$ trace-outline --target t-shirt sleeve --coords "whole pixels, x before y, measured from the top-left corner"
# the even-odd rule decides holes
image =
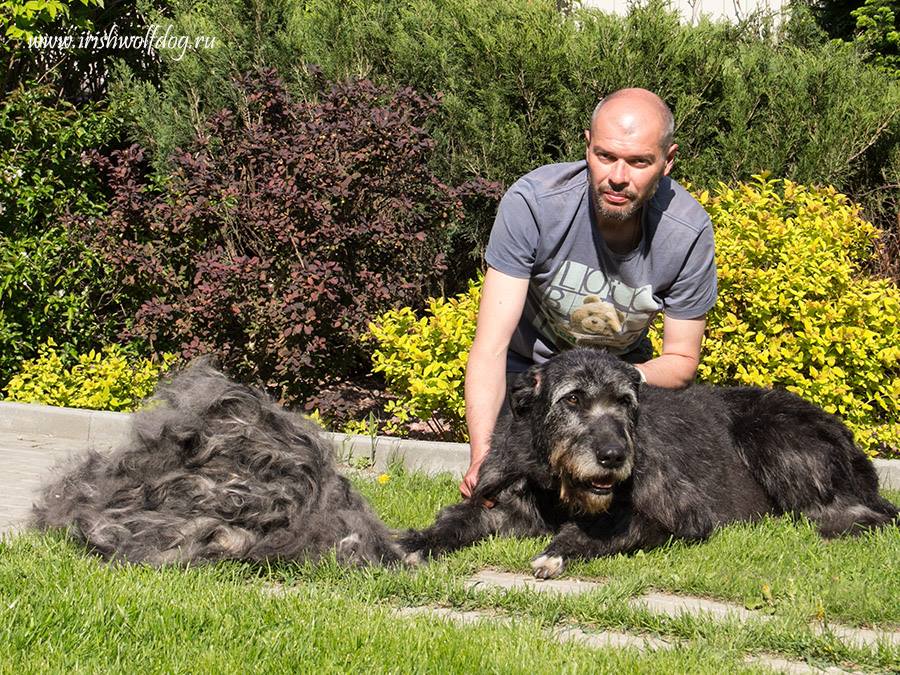
[[[530,193],[527,184],[520,180],[511,187],[501,200],[485,253],[485,260],[489,266],[505,274],[518,278],[530,278],[535,261],[539,235],[535,202],[529,197]]]
[[[663,299],[665,315],[675,319],[692,319],[702,317],[714,306],[717,295],[717,282],[713,230],[711,224],[707,223],[689,250],[682,269]]]

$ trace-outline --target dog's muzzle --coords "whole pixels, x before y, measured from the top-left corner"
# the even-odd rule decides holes
[[[550,462],[553,473],[560,479],[560,499],[575,511],[585,513],[600,513],[606,511],[611,504],[616,485],[630,477],[632,465],[627,448],[616,443],[611,446],[605,446],[599,450],[579,444],[561,444],[555,447],[551,453]]]

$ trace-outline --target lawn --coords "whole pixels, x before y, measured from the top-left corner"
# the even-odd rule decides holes
[[[529,591],[479,591],[463,588],[466,577],[486,567],[523,573],[544,541],[495,539],[418,569],[343,569],[329,559],[316,564],[279,563],[261,567],[233,562],[185,570],[107,566],[57,535],[23,534],[0,543],[0,672],[139,670],[149,672],[498,672],[502,673],[605,672],[727,672],[755,668],[743,662],[746,654],[768,653],[817,665],[840,665],[883,672],[900,668],[900,649],[853,647],[809,627],[823,622],[897,630],[900,625],[900,530],[893,528],[851,539],[823,542],[808,523],[780,518],[754,525],[727,527],[701,546],[676,544],[652,552],[573,565],[566,576],[602,581],[599,589],[584,596],[550,596]],[[362,476],[353,479],[391,527],[426,525],[440,505],[456,500],[456,481],[446,475],[434,479],[395,470],[386,483]],[[669,618],[629,607],[624,601],[651,588],[736,602],[772,618],[745,623],[690,617]],[[563,624],[588,630],[618,630],[679,642],[678,648],[642,653],[633,649],[598,650],[550,639],[545,630]],[[515,618],[512,622],[461,627],[428,617],[397,619],[396,608],[421,605],[477,609]]]

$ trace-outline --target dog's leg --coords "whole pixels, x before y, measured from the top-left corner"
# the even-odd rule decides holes
[[[486,507],[468,500],[445,508],[438,515],[435,523],[424,530],[410,530],[400,536],[398,542],[405,553],[404,561],[410,564],[418,564],[428,558],[451,552],[468,545],[488,536],[494,531],[494,514],[490,514]]]
[[[890,504],[882,511],[876,510],[864,504],[848,502],[847,500],[838,499],[827,505],[806,510],[805,513],[817,526],[821,535],[826,538],[831,538],[846,535],[858,535],[869,529],[887,525],[897,520],[897,510]]]
[[[623,512],[619,518],[609,514],[593,520],[571,521],[565,524],[543,552],[532,560],[531,564],[535,577],[545,579],[557,577],[563,572],[569,560],[574,558],[589,559],[630,552],[642,548],[653,548],[666,543],[672,535],[658,523],[634,513]]]
[[[489,508],[480,500],[469,499],[445,508],[438,515],[436,521],[431,527],[421,531],[411,530],[399,537],[399,544],[406,553],[405,562],[415,564],[426,558],[445,554],[473,544],[491,535],[534,536],[550,533],[550,529],[538,512],[532,500],[518,496],[501,495],[495,506]]]

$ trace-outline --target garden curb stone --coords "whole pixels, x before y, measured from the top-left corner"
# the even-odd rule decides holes
[[[111,449],[126,439],[129,432],[130,414],[11,402],[0,402],[0,433],[10,433],[23,437],[34,436],[44,439],[70,440],[80,445],[100,450]],[[469,464],[469,444],[413,440],[379,436],[375,437],[324,432],[332,442],[339,461],[370,460],[374,457],[374,469],[385,471],[393,461],[402,461],[406,469],[422,471],[430,475],[447,471],[462,476]]]
[[[33,404],[0,402],[0,431],[24,436],[33,435],[72,440],[96,449],[108,449],[119,443],[128,433],[129,414],[75,409]],[[449,472],[458,476],[463,476],[469,462],[469,444],[400,439],[388,437],[349,436],[345,434],[325,433],[331,438],[340,461],[374,459],[374,469],[383,471],[394,461],[401,461],[409,469],[422,471],[431,475],[442,472]],[[900,460],[874,459],[882,488],[900,490]]]

